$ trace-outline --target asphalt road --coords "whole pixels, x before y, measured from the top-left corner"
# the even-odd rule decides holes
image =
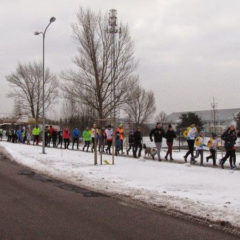
[[[212,240],[234,240],[239,238],[229,235],[223,232],[175,218],[147,208],[135,205],[82,188],[74,186],[39,175],[24,167],[10,161],[0,153],[0,240],[82,240],[126,240],[130,239],[139,240]]]

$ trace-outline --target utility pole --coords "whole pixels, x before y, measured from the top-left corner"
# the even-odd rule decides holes
[[[109,12],[109,25],[108,34],[109,32],[112,36],[111,41],[112,39],[111,48],[111,81],[112,101],[112,107],[113,131],[112,150],[112,164],[114,164],[115,145],[116,127],[116,80],[116,61],[115,56],[116,38],[116,34],[120,34],[121,33],[121,29],[117,27],[117,10],[115,9],[111,9]]]
[[[216,104],[215,99],[213,96],[213,102],[211,104],[213,115],[213,123],[214,131],[216,134],[216,114],[217,102]]]

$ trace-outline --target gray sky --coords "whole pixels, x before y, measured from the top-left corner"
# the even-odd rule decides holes
[[[77,12],[80,6],[87,7],[105,12],[112,8],[118,9],[118,19],[124,23],[128,23],[132,37],[135,43],[135,57],[139,61],[138,72],[143,86],[154,91],[156,96],[158,111],[162,110],[168,113],[175,111],[184,111],[208,109],[213,96],[215,96],[219,108],[239,107],[240,89],[239,79],[240,73],[240,1],[236,0],[145,0],[79,0],[1,0],[0,17],[1,24],[0,53],[1,59],[0,76],[1,80],[0,113],[13,111],[11,100],[6,97],[9,87],[5,79],[6,75],[14,71],[19,62],[26,62],[34,60],[41,60],[42,48],[41,37],[32,35],[34,31],[41,31],[46,25],[52,15],[58,19],[50,28],[47,33],[46,64],[54,73],[59,73],[63,70],[72,66],[72,59],[76,53],[76,45],[72,38],[71,24],[75,21]]]

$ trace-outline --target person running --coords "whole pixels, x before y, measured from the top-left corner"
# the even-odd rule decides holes
[[[134,131],[132,130],[130,130],[128,140],[129,148],[127,150],[127,155],[129,155],[129,151],[132,149],[133,152],[134,144]]]
[[[52,134],[51,138],[52,136],[53,147],[56,148],[57,146],[57,141],[58,135],[57,131],[53,128]]]
[[[123,126],[121,123],[117,129],[118,133],[119,131],[120,143],[120,149],[119,153],[121,150],[122,154],[124,154],[123,150],[123,146],[124,134]]]
[[[96,142],[96,146],[97,148],[98,136],[98,131],[96,123],[94,123],[92,128],[91,131],[92,146],[92,152],[93,152],[95,148],[95,144]]]
[[[53,126],[50,125],[48,133],[48,143],[50,147],[52,139],[53,138],[53,134],[55,130],[53,127]]]
[[[13,141],[14,143],[18,141],[17,129],[14,129],[13,134]]]
[[[49,136],[49,129],[47,125],[45,128],[45,146],[48,146],[48,143],[50,147],[49,138],[50,134]]]
[[[232,157],[231,155],[232,160],[232,164],[233,168],[236,168],[236,147],[234,144],[232,151]]]
[[[174,138],[176,138],[177,137],[175,131],[173,129],[171,123],[168,127],[168,129],[165,135],[166,141],[168,148],[168,150],[165,157],[165,160],[168,160],[168,155],[170,155],[170,160],[173,160],[172,155],[172,151]]]
[[[101,132],[100,130],[100,134],[98,134],[98,141],[99,145],[98,150],[99,152],[103,152],[105,151],[106,139],[105,127],[102,127]]]
[[[1,142],[3,138],[3,131],[4,130],[0,129],[0,138]]]
[[[139,158],[141,157],[142,145],[142,135],[140,127],[137,127],[136,131],[134,133],[134,141],[133,154],[134,158]],[[137,153],[138,150],[138,155]]]
[[[68,149],[70,142],[70,133],[68,129],[69,128],[65,128],[63,132],[63,136],[64,146],[65,149]]]
[[[6,141],[11,142],[12,142],[12,137],[13,137],[12,133],[12,129],[8,129],[8,134],[7,132],[8,136],[8,140]]]
[[[11,137],[12,135],[11,139],[12,143],[15,143],[17,141],[17,137],[16,130],[15,129],[11,129]]]
[[[40,128],[39,128],[37,124],[33,129],[32,131],[33,139],[33,145],[36,143],[37,146],[39,143]]]
[[[30,144],[31,140],[32,137],[30,128],[27,128],[26,133],[26,139],[28,146]]]
[[[212,133],[212,138],[210,138],[207,145],[209,149],[210,153],[210,155],[206,157],[206,162],[210,161],[209,160],[209,159],[213,159],[213,166],[216,166],[216,155],[218,147],[220,140],[218,139],[216,134],[214,133]]]
[[[17,138],[18,143],[22,143],[22,130],[19,126],[19,128],[16,132]]]
[[[224,164],[229,157],[230,167],[232,169],[234,169],[232,162],[234,155],[234,151],[233,151],[235,146],[234,146],[236,142],[237,138],[237,136],[235,128],[232,124],[222,135],[221,137],[224,141],[224,145],[226,152],[225,156],[220,160],[220,165],[223,170],[224,168]]]
[[[164,129],[162,128],[161,123],[157,122],[159,123],[157,123],[155,128],[151,130],[150,135],[149,134],[151,142],[153,142],[153,138],[154,136],[154,140],[157,150],[152,157],[154,160],[154,158],[157,153],[158,157],[158,161],[161,161],[161,157],[160,153],[162,144],[162,139],[165,135]]]
[[[26,141],[26,127],[23,127],[22,130],[22,141],[24,145]]]
[[[86,146],[87,149],[87,153],[90,145],[91,135],[89,128],[87,127],[83,132],[82,136],[84,141],[83,151],[84,151]]]
[[[116,132],[115,139],[115,154],[116,156],[119,155],[119,154],[121,147],[121,143],[120,134],[117,130]]]
[[[57,134],[58,138],[57,148],[58,146],[59,144],[61,149],[62,148],[63,140],[63,134],[62,130],[59,130]]]
[[[73,141],[72,142],[72,149],[74,149],[75,141],[77,145],[77,149],[79,149],[79,142],[80,132],[78,128],[74,128],[72,132],[72,137]]]
[[[187,139],[188,147],[189,150],[188,151],[184,157],[185,162],[187,162],[187,159],[189,155],[191,155],[191,159],[190,161],[192,164],[195,160],[194,159],[194,144],[197,132],[197,128],[196,128],[194,123],[192,123],[190,127],[188,129],[186,139]]]
[[[204,141],[204,134],[201,132],[200,132],[198,137],[197,137],[195,141],[196,149],[196,156],[194,156],[194,160],[200,156],[200,166],[203,166],[203,162],[204,146],[205,146]]]
[[[107,147],[106,152],[110,154],[111,154],[111,150],[113,137],[113,128],[112,130],[111,125],[108,125],[106,131],[105,129],[106,137]]]
[[[11,133],[10,129],[7,129],[6,133],[7,141],[10,142],[11,142]]]

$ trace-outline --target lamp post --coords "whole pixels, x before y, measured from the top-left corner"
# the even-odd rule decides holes
[[[55,17],[51,17],[48,24],[43,32],[37,32],[33,33],[36,35],[40,35],[40,33],[43,37],[43,70],[42,68],[43,74],[43,78],[42,95],[42,140],[43,138],[42,145],[42,154],[43,154],[47,153],[45,151],[45,38],[46,32],[48,28],[56,19]]]

